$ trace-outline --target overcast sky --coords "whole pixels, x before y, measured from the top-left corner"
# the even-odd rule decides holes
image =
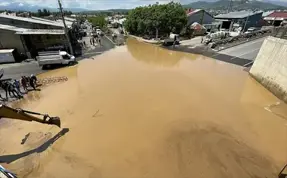
[[[172,1],[170,0],[61,0],[63,4],[63,6],[67,8],[67,7],[71,8],[71,7],[75,8],[75,7],[79,8],[96,9],[102,9],[123,8],[133,8],[137,6],[153,4],[157,2],[162,3],[166,3]],[[57,0],[0,0],[0,5],[11,4],[9,3],[15,2],[19,3],[18,5],[22,6],[22,3],[28,3],[28,4],[41,6],[48,7],[56,7],[57,5]],[[172,0],[175,2],[180,2],[184,4],[190,2],[194,1],[192,0]]]

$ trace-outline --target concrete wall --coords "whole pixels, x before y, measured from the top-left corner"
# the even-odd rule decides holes
[[[273,37],[268,37],[264,42],[258,54],[250,71],[250,74],[263,85],[276,95],[278,97],[286,102],[287,102],[287,40],[277,38]]]
[[[19,51],[17,52],[21,52],[25,53],[24,47],[21,40],[20,35],[16,35],[14,31],[12,31],[0,30],[0,48],[11,49],[15,49],[15,48]]]

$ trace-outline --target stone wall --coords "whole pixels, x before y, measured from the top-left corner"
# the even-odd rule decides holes
[[[287,40],[273,37],[268,37],[264,42],[258,54],[250,71],[250,74],[258,81],[277,96],[279,98],[287,102]]]

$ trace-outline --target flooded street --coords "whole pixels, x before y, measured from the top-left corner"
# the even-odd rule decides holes
[[[38,178],[79,178],[185,178],[190,177],[213,178],[229,178],[276,177],[280,170],[287,162],[287,107],[268,91],[249,76],[241,67],[222,62],[202,56],[178,52],[170,51],[129,39],[126,46],[119,47],[94,58],[82,61],[76,66],[52,71],[41,75],[41,77],[62,76],[68,76],[68,81],[48,86],[44,88],[39,92],[30,93],[25,100],[12,104],[14,106],[59,116],[62,121],[62,129],[52,126],[18,121],[4,122],[0,130],[0,164],[16,173],[21,177]],[[27,134],[29,134],[25,143],[20,144]]]

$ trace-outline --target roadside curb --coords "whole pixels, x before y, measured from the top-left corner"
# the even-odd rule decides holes
[[[216,52],[220,52],[220,51],[228,49],[239,45],[253,41],[258,39],[263,38],[270,36],[270,35],[266,36],[263,36],[252,39],[254,40],[249,40],[243,41],[239,43],[233,45],[222,49],[214,50]]]
[[[159,45],[163,43],[161,41],[157,41],[153,42],[146,40],[141,37],[140,37],[133,35],[128,35],[126,36],[131,37],[137,39],[139,41],[151,44],[155,45]]]

